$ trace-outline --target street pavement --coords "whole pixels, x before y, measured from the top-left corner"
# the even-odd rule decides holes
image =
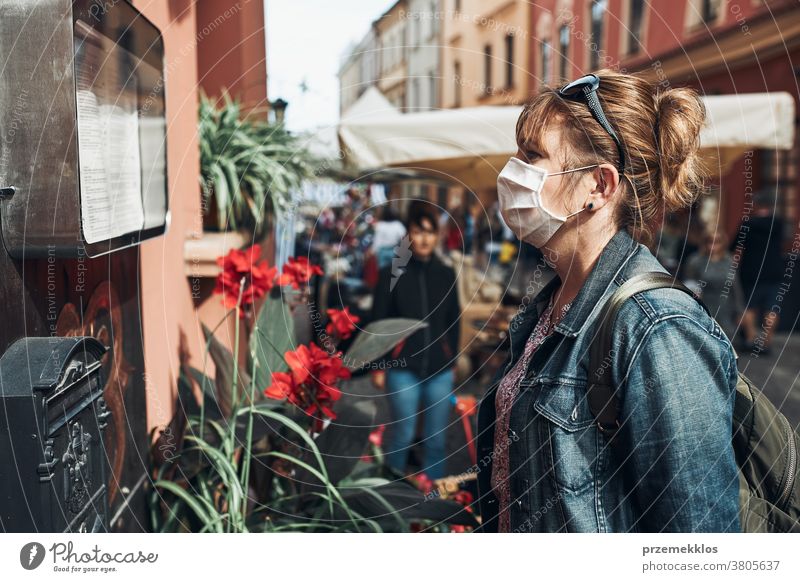
[[[749,378],[768,396],[771,401],[787,418],[796,430],[800,430],[800,334],[777,333],[773,339],[770,354],[740,351],[738,363],[739,371]]]

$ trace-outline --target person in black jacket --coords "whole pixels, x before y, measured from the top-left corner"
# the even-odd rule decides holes
[[[741,225],[738,233],[732,244],[733,253],[741,252],[739,267],[741,281],[744,293],[745,312],[742,318],[742,325],[746,340],[742,347],[755,353],[769,354],[773,333],[778,328],[780,307],[783,292],[781,283],[784,279],[784,262],[782,250],[784,224],[782,219],[774,213],[775,205],[775,194],[769,190],[760,190],[753,198],[753,212]]]
[[[460,311],[454,271],[439,260],[434,253],[439,241],[438,218],[433,206],[427,202],[417,201],[410,207],[407,225],[408,234],[397,248],[391,264],[380,271],[373,304],[372,321],[387,318],[409,318],[424,321],[428,326],[407,337],[385,360],[385,385],[392,417],[388,426],[384,449],[386,464],[401,472],[405,471],[408,452],[414,437],[417,414],[421,412],[423,419],[423,470],[431,480],[445,475],[445,431],[449,418],[454,379],[453,369],[458,355],[460,324]]]

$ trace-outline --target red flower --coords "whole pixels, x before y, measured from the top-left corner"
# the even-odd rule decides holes
[[[434,484],[432,480],[423,472],[422,473],[414,474],[409,477],[412,482],[419,489],[424,493],[428,494],[432,492],[434,488]]]
[[[382,446],[383,436],[386,428],[384,424],[381,424],[369,434],[369,443],[375,448],[379,448]],[[375,458],[369,454],[365,453],[366,454],[362,455],[360,460],[364,462],[372,462]]]
[[[272,374],[272,384],[264,391],[267,397],[280,400],[285,399],[312,416],[319,412],[322,416],[333,419],[337,417],[331,406],[341,397],[341,392],[336,386],[339,380],[350,378],[350,372],[343,364],[339,354],[332,355],[313,344],[300,346],[296,351],[286,351],[285,360],[290,367],[290,372],[276,372]],[[316,428],[321,428],[323,418],[316,418]]]
[[[343,310],[333,309],[328,309],[327,313],[329,317],[329,322],[326,327],[326,332],[331,335],[336,335],[342,339],[346,339],[350,337],[360,319],[357,315],[350,313],[349,308],[345,306]]]
[[[265,260],[258,261],[261,252],[260,245],[256,244],[245,250],[232,249],[226,256],[217,258],[217,264],[223,269],[217,278],[215,293],[223,295],[223,302],[227,308],[232,308],[236,306],[241,291],[242,297],[241,305],[246,307],[254,304],[259,299],[265,296],[273,286],[277,271],[275,267],[269,268]],[[245,311],[243,309],[240,315],[244,315]],[[244,287],[241,286],[244,278]]]
[[[383,436],[386,427],[385,424],[381,424],[374,430],[370,433],[369,438],[369,442],[373,445],[377,447],[381,447],[382,445]]]
[[[471,511],[470,506],[474,500],[473,496],[470,491],[464,490],[460,490],[453,495],[453,500],[459,503],[469,510]]]
[[[295,258],[291,256],[284,266],[283,271],[278,280],[278,285],[290,285],[296,289],[300,289],[301,285],[308,283],[314,274],[322,275],[323,271],[319,266],[310,264],[308,258],[304,257]]]

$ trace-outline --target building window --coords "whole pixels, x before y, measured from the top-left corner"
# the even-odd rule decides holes
[[[505,85],[507,89],[513,87],[514,67],[513,51],[514,45],[514,38],[512,34],[508,34],[505,38],[505,49],[506,53],[505,57],[506,63],[506,80]]]
[[[491,94],[492,90],[492,46],[487,44],[484,48],[484,94]]]
[[[590,53],[590,70],[597,70],[600,66],[600,54],[603,50],[604,19],[607,6],[607,0],[592,0],[590,8],[590,16],[591,30],[589,47]]]
[[[642,38],[645,4],[644,0],[630,0],[630,10],[628,32],[628,54],[637,54],[642,48],[641,42]]]
[[[430,3],[430,15],[429,13],[430,21],[429,38],[434,41],[437,31],[438,17],[437,10],[437,6],[435,1]]]
[[[560,56],[559,75],[562,80],[568,80],[570,76],[569,73],[569,58],[570,36],[570,30],[568,25],[563,25],[559,30],[559,48]]]
[[[429,84],[429,106],[431,110],[435,109],[437,105],[436,94],[436,81],[435,72],[431,71],[428,78]]]
[[[702,14],[701,12],[703,23],[710,23],[716,21],[719,15],[719,0],[702,0],[701,6]]]
[[[461,65],[459,61],[454,62],[454,107],[461,107],[462,100],[461,88],[462,90],[461,75]]]
[[[552,57],[552,49],[551,42],[547,40],[543,40],[540,45],[541,67],[541,84],[547,84],[551,81],[552,73],[551,69]]]

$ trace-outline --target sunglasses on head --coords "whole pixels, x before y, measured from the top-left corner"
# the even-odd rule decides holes
[[[559,96],[569,99],[580,99],[584,100],[593,116],[606,131],[614,141],[618,149],[619,159],[618,170],[620,174],[624,174],[625,162],[625,158],[621,142],[613,128],[606,117],[596,93],[600,86],[600,79],[597,75],[589,74],[569,83],[558,90]]]

